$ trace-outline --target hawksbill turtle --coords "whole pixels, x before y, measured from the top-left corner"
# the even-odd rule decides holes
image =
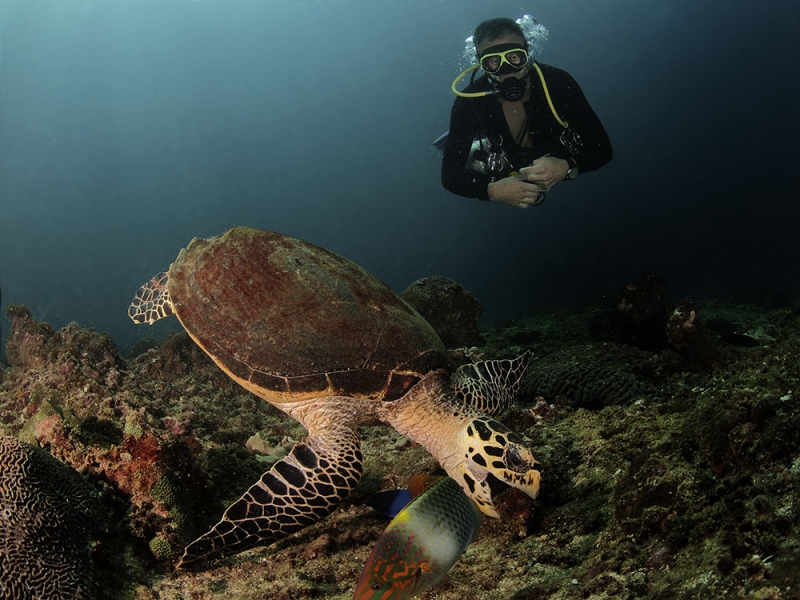
[[[493,477],[536,498],[541,480],[537,462],[520,437],[490,416],[503,412],[512,403],[530,358],[527,354],[512,360],[483,361],[452,370],[444,345],[429,324],[386,285],[353,262],[320,247],[279,233],[237,226],[211,239],[194,238],[165,273],[160,273],[139,289],[128,311],[135,323],[151,323],[175,313],[192,339],[236,382],[300,422],[309,434],[231,505],[214,528],[187,546],[177,568],[199,567],[208,560],[262,545],[268,545],[325,517],[355,488],[363,472],[357,426],[383,422],[426,448],[486,515],[496,517],[490,484]]]

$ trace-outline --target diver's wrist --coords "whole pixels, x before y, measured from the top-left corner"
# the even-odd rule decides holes
[[[564,181],[567,181],[576,179],[579,173],[577,163],[572,157],[568,157],[564,159],[567,163],[567,170],[564,176]]]

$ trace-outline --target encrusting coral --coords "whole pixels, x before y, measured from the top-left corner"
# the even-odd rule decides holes
[[[635,349],[609,344],[599,347],[580,345],[554,352],[533,363],[524,387],[532,396],[562,397],[574,407],[597,408],[615,404],[627,404],[644,397],[652,397],[655,393],[654,388],[636,368],[637,363],[646,360],[645,354]]]

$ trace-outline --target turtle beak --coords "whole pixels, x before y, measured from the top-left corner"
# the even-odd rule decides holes
[[[533,499],[538,496],[541,476],[538,463],[531,452],[517,435],[498,422],[488,417],[482,417],[472,420],[464,431],[464,444],[466,460],[459,465],[458,481],[475,502],[483,513],[490,517],[499,518],[494,506],[490,483],[491,475],[499,481],[520,490]]]

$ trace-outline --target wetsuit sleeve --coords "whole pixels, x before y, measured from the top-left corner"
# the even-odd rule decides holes
[[[474,137],[479,128],[474,106],[469,106],[469,102],[480,102],[478,99],[459,98],[455,100],[452,108],[449,133],[443,153],[442,166],[442,184],[448,191],[461,196],[489,200],[488,191],[489,178],[465,168]]]
[[[589,103],[575,79],[565,71],[554,69],[560,77],[553,77],[553,81],[559,81],[550,91],[553,95],[556,108],[560,115],[580,136],[583,143],[579,153],[573,157],[578,166],[580,172],[584,173],[596,170],[608,163],[613,158],[613,152],[609,137],[604,127]],[[545,74],[549,84],[551,75]]]

